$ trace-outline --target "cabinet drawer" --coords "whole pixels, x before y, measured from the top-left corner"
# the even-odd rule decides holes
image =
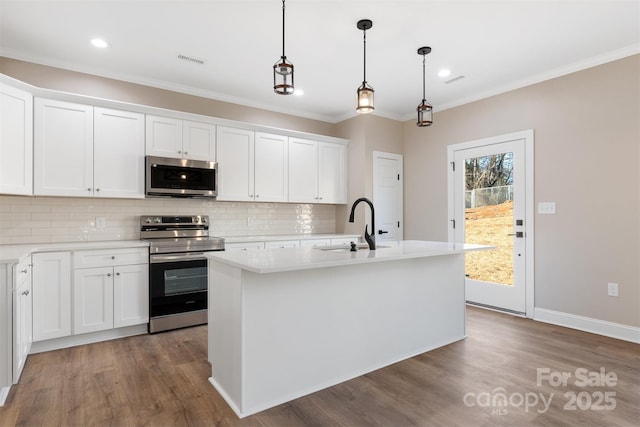
[[[19,263],[16,267],[16,282],[15,289],[19,288],[23,285],[25,281],[29,280],[31,276],[31,268],[32,266],[31,261],[31,257],[28,258]]]
[[[306,239],[300,241],[300,246],[303,247],[310,247],[327,246],[331,244],[331,239]]]
[[[231,251],[229,252],[238,251],[244,251],[264,249],[264,242],[247,242],[245,243],[225,243],[225,251]]]
[[[301,243],[297,240],[284,240],[282,241],[269,241],[265,242],[265,249],[282,248],[286,248],[299,247]]]
[[[80,251],[74,252],[73,256],[74,268],[106,267],[119,265],[146,264],[148,261],[148,248],[129,248],[127,249],[94,250],[84,251]]]

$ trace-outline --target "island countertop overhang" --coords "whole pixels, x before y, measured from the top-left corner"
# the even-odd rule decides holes
[[[210,252],[205,255],[210,259],[255,273],[272,273],[334,267],[370,263],[375,263],[407,259],[451,255],[473,251],[494,249],[492,246],[477,245],[460,243],[410,240],[393,242],[393,246],[384,247],[384,243],[380,244],[377,250],[362,249],[352,252],[347,249],[337,250],[326,250],[308,247],[268,249],[264,250],[231,252]]]

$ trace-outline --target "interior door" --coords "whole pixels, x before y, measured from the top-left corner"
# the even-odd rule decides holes
[[[374,183],[373,196],[373,201],[376,212],[376,229],[374,231],[377,243],[384,242],[399,241],[403,239],[403,183],[402,179],[403,171],[403,159],[402,155],[390,153],[379,152],[375,151],[373,155],[373,179]]]
[[[518,313],[526,313],[526,279],[525,274],[526,258],[526,227],[530,219],[526,217],[525,200],[525,139],[514,139],[454,151],[454,241],[495,246],[493,250],[465,254],[466,298],[468,302]]]

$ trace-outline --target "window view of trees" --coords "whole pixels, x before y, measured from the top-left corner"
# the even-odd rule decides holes
[[[513,153],[501,153],[501,154],[465,159],[465,169],[466,177],[465,181],[467,190],[500,186],[512,185],[512,177]]]

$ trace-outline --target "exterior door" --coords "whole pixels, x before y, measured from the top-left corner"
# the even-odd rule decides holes
[[[384,242],[399,241],[403,239],[403,183],[402,179],[403,173],[403,156],[398,154],[379,152],[373,152],[373,179],[374,183],[373,196],[373,201],[376,212],[376,230],[373,230],[376,237],[376,243]]]
[[[453,210],[451,241],[495,246],[494,250],[469,253],[465,255],[466,295],[467,302],[521,314],[533,311],[532,294],[527,288],[527,262],[532,256],[532,248],[526,240],[533,237],[530,209],[532,191],[528,194],[532,179],[528,177],[525,146],[526,136],[513,134],[450,147],[450,156],[453,160],[452,167],[453,181],[450,185]]]

